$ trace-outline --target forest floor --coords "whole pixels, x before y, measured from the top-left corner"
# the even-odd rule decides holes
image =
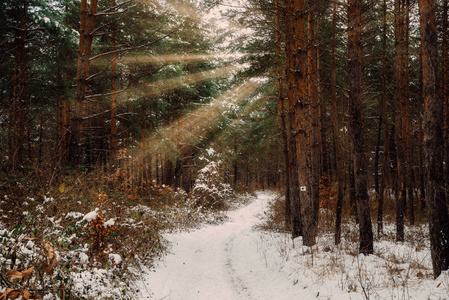
[[[426,237],[425,225],[408,228],[409,238],[406,243],[397,243],[391,237],[392,228],[386,226],[386,234],[375,242],[375,254],[369,256],[357,255],[356,225],[349,225],[343,229],[345,242],[338,246],[334,246],[332,234],[321,234],[315,247],[311,248],[303,246],[300,238],[291,241],[290,234],[262,229],[269,213],[269,207],[277,196],[267,192],[259,192],[249,204],[236,210],[229,212],[229,221],[218,225],[208,225],[196,230],[165,234],[171,245],[168,255],[160,259],[155,268],[148,272],[139,284],[141,294],[139,299],[400,299],[449,299],[449,275],[445,273],[435,280],[431,276],[431,264],[428,243],[420,240],[420,236]]]

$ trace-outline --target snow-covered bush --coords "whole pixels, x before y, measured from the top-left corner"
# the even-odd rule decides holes
[[[225,209],[227,206],[227,200],[228,200],[236,195],[230,185],[224,182],[223,175],[219,167],[219,162],[212,161],[199,171],[199,174],[194,184],[191,195],[197,205],[207,208],[218,209]]]

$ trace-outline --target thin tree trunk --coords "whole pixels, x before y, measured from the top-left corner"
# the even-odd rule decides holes
[[[60,101],[60,114],[59,118],[60,124],[59,123],[60,128],[59,135],[59,143],[60,153],[60,164],[63,168],[67,161],[67,156],[70,143],[70,130],[71,114],[72,108],[69,100],[64,99]],[[65,68],[62,72],[62,81],[65,82],[68,78]],[[61,98],[65,96],[61,95]]]
[[[389,120],[388,115],[387,108],[386,73],[387,64],[386,57],[387,26],[386,22],[387,16],[387,7],[386,0],[383,0],[383,26],[382,49],[382,94],[381,103],[382,107],[381,110],[382,118],[384,129],[385,136],[384,141],[384,149],[382,167],[382,177],[379,190],[378,201],[378,210],[377,217],[378,233],[379,235],[383,233],[383,209],[385,193],[385,189],[387,182],[389,143],[390,138],[389,135]]]
[[[160,172],[160,158],[159,160],[160,154],[155,153],[155,167],[156,179],[156,183],[157,185],[161,185],[161,182],[160,177],[161,179]]]
[[[323,97],[322,92],[321,71],[321,54],[320,50],[321,40],[321,35],[316,39],[315,37],[316,61],[316,83],[317,97],[319,109],[320,133],[320,150],[321,160],[320,158],[321,166],[321,176],[325,175],[329,175],[330,166],[327,145],[327,138],[326,115],[327,115],[326,108],[326,97]],[[316,25],[316,32],[320,34],[321,30],[322,18],[324,18],[324,14],[322,10],[318,10],[318,15]],[[321,3],[315,1],[317,6]]]
[[[395,61],[394,65],[395,87],[395,134],[397,150],[397,180],[396,203],[396,241],[404,241],[404,213],[406,198],[406,174],[405,157],[404,128],[405,126],[403,117],[405,113],[404,79],[403,73],[404,67],[403,57],[404,59],[403,26],[403,9],[402,0],[395,0],[394,16],[395,18]]]
[[[378,213],[377,224],[378,234],[380,234],[382,230],[382,218],[383,202],[383,198],[381,199],[380,191],[379,168],[380,151],[380,147],[382,140],[383,115],[382,111],[383,103],[383,96],[381,95],[379,103],[379,114],[377,134],[377,139],[375,151],[374,164],[374,172],[375,190],[375,194],[378,205]]]
[[[405,49],[404,54],[404,73],[405,95],[405,137],[406,159],[407,168],[406,172],[406,182],[408,198],[408,211],[409,221],[412,226],[415,222],[414,204],[413,187],[412,183],[413,179],[412,158],[412,143],[410,135],[411,118],[410,105],[409,73],[409,44],[410,6],[410,0],[405,0],[405,16],[404,14],[405,22],[405,38],[404,45]]]
[[[442,81],[443,105],[445,106],[445,128],[444,132],[445,138],[445,174],[446,182],[449,182],[449,92],[448,69],[448,32],[448,0],[443,0],[443,13],[442,17],[443,21],[442,44],[442,73],[441,77]]]
[[[15,145],[16,140],[15,137],[17,131],[16,128],[17,119],[16,117],[17,113],[18,101],[17,93],[18,89],[18,66],[15,62],[15,68],[14,73],[12,78],[13,86],[11,101],[11,103],[8,114],[9,118],[8,127],[8,154],[12,161],[13,168],[15,167],[14,163],[15,153],[16,146]]]
[[[146,183],[146,178],[145,176],[147,165],[145,165],[146,149],[146,126],[147,112],[145,107],[142,107],[141,112],[141,135],[139,159],[139,165],[137,169],[139,181],[139,185],[143,187]]]
[[[336,207],[335,240],[336,245],[340,244],[341,240],[341,229],[342,207],[344,192],[344,185],[343,162],[342,152],[339,133],[339,121],[337,104],[336,77],[336,61],[335,57],[336,51],[336,4],[334,1],[333,5],[332,28],[332,46],[331,51],[332,55],[331,68],[331,95],[332,99],[331,114],[333,134],[333,140],[336,162],[336,167],[338,190]]]
[[[308,95],[311,108],[307,111],[306,123],[310,118],[311,124],[310,132],[311,164],[311,200],[313,219],[310,223],[310,239],[311,245],[315,244],[315,240],[318,220],[319,204],[319,190],[321,166],[320,161],[321,156],[320,149],[320,132],[319,107],[317,73],[317,53],[315,33],[316,4],[316,0],[309,0],[308,3],[308,55]]]
[[[44,133],[43,126],[44,124],[42,114],[41,112],[39,115],[39,133],[38,152],[38,163],[39,165],[42,163],[43,151],[43,141]]]
[[[235,159],[233,164],[234,174],[233,178],[234,182],[234,187],[237,188],[238,178],[238,163],[237,159]],[[237,138],[235,137],[233,142],[234,152],[237,156]]]
[[[117,150],[117,88],[117,53],[113,51],[116,50],[116,35],[117,25],[114,20],[111,24],[111,51],[113,52],[111,56],[111,72],[110,76],[111,82],[111,113],[110,136],[110,162],[111,166],[114,166],[116,162]],[[111,0],[111,5],[113,8],[116,4],[116,0]]]
[[[423,55],[423,47],[421,41],[419,52],[419,69],[418,73],[419,77],[418,82],[418,102],[419,106],[418,121],[419,130],[418,145],[418,164],[420,192],[420,208],[421,212],[424,212],[426,207],[425,177],[424,162],[424,148],[423,116],[424,108],[423,85],[423,71],[422,67],[423,63],[422,59]]]
[[[12,124],[10,134],[10,156],[12,160],[13,169],[15,169],[24,162],[24,146],[26,138],[25,127],[26,120],[27,102],[26,96],[27,90],[27,56],[26,48],[28,31],[27,30],[27,17],[29,4],[26,0],[23,7],[20,29],[17,29],[16,40],[17,53],[15,55],[15,64],[16,72],[15,71],[12,113]]]

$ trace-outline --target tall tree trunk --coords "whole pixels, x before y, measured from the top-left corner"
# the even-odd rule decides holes
[[[139,186],[143,187],[146,183],[146,176],[145,176],[148,165],[145,165],[146,149],[146,124],[147,114],[146,107],[142,107],[141,110],[141,127],[140,146],[139,161],[139,165],[137,169],[138,175],[138,182]]]
[[[418,103],[419,107],[418,122],[418,127],[419,131],[418,135],[418,163],[420,194],[420,208],[421,212],[424,212],[426,205],[425,181],[424,158],[424,139],[423,116],[424,108],[423,85],[423,63],[422,59],[423,55],[423,47],[421,42],[420,46],[419,53],[418,88]]]
[[[382,54],[382,83],[381,112],[385,138],[384,139],[384,149],[382,167],[382,177],[379,190],[378,200],[377,227],[379,235],[383,233],[383,208],[385,193],[385,189],[387,182],[389,143],[390,138],[389,133],[390,128],[388,115],[387,108],[386,71],[387,65],[386,56],[387,26],[386,22],[387,16],[387,7],[386,0],[383,0],[383,21]]]
[[[336,26],[336,4],[334,1],[333,5],[332,26],[332,46],[331,51],[332,55],[331,68],[331,96],[332,98],[331,115],[333,134],[333,142],[335,154],[338,189],[336,208],[335,239],[335,244],[338,245],[341,241],[341,229],[342,207],[344,192],[344,183],[343,160],[342,152],[339,133],[339,121],[337,104],[336,75]]]
[[[283,81],[282,77],[283,73],[282,64],[281,33],[279,0],[275,0],[275,26],[276,45],[277,67],[278,100],[280,129],[282,137],[282,144],[284,163],[285,191],[285,225],[287,229],[291,229],[291,211],[289,166],[288,137],[286,125],[286,119],[284,103],[283,88]]]
[[[156,179],[156,183],[157,185],[161,185],[163,183],[161,183],[160,166],[161,165],[160,154],[156,153],[155,156],[155,167]]]
[[[115,165],[117,153],[117,91],[117,53],[113,52],[111,56],[111,72],[110,76],[111,84],[111,112],[110,135],[110,162],[111,166]],[[117,25],[115,20],[111,24],[111,51],[116,50],[116,37]],[[116,4],[116,0],[111,0],[111,5],[113,8]]]
[[[303,153],[306,144],[303,117],[302,112],[305,105],[305,80],[306,72],[305,68],[306,58],[304,20],[304,0],[292,0],[286,2],[286,16],[285,16],[287,28],[286,43],[287,66],[286,71],[288,94],[289,118],[289,148],[290,188],[292,223],[292,238],[303,235],[303,221],[301,217],[302,207],[302,201],[300,199],[300,185],[305,187],[305,179],[308,177],[303,174],[307,169],[305,161],[307,153]],[[310,188],[307,184],[306,191],[301,191],[301,197],[310,192]]]
[[[58,139],[59,137],[59,145],[57,145],[60,150],[60,160],[59,162],[61,167],[64,167],[67,161],[68,150],[70,143],[70,131],[71,114],[72,108],[69,100],[64,99],[65,95],[61,94],[62,99],[59,104],[59,125],[60,129]],[[66,69],[64,68],[62,72],[61,78],[64,83],[68,78]]]
[[[19,124],[18,141],[18,162],[23,164],[24,158],[24,145],[26,138],[26,125],[27,101],[26,96],[27,98],[27,52],[26,48],[27,40],[27,36],[28,32],[27,27],[28,2],[25,2],[23,10],[23,14],[21,22],[21,26],[19,44],[19,79],[19,116],[18,120]]]
[[[24,160],[24,152],[26,136],[25,129],[26,121],[27,101],[26,97],[27,89],[27,56],[26,48],[28,31],[27,18],[29,2],[25,1],[23,8],[20,28],[16,28],[17,31],[15,39],[16,46],[15,63],[16,72],[15,73],[12,112],[11,116],[12,122],[10,133],[10,156],[12,160],[13,169],[16,169]]]
[[[402,0],[395,0],[394,16],[395,34],[395,60],[394,64],[395,90],[395,134],[397,150],[397,168],[396,215],[396,241],[404,241],[404,213],[406,198],[406,176],[405,155],[404,130],[405,126],[403,117],[405,113],[404,76],[404,58],[403,9]]]
[[[329,171],[330,167],[327,145],[327,137],[326,114],[327,116],[326,107],[326,97],[322,97],[322,87],[321,74],[322,70],[320,46],[322,41],[321,34],[320,34],[317,40],[315,37],[316,61],[316,85],[318,104],[319,107],[320,135],[321,176],[325,175],[329,175]],[[315,32],[320,33],[321,31],[322,18],[324,18],[324,12],[319,8],[318,13],[316,28]],[[316,1],[316,5],[320,5],[320,3]]]
[[[238,147],[237,138],[238,137],[235,137],[233,143],[234,152],[236,156],[233,163],[233,170],[234,174],[233,179],[234,187],[237,188],[238,178],[238,172],[239,168],[238,159],[238,150],[237,145]],[[236,117],[234,118],[237,118],[237,114]]]
[[[442,73],[441,77],[443,98],[443,104],[445,107],[445,129],[444,133],[445,139],[445,174],[446,182],[449,182],[449,92],[448,69],[448,32],[448,0],[443,0],[443,13],[442,17],[443,21],[442,44]]]
[[[73,167],[78,167],[82,162],[82,138],[84,103],[86,98],[87,88],[87,82],[89,71],[90,60],[92,48],[93,34],[96,16],[98,0],[91,0],[88,8],[87,0],[81,0],[80,23],[80,28],[79,49],[77,69],[77,77],[75,103],[75,109],[72,117],[71,132],[71,138],[69,150],[68,161],[69,165]]]
[[[383,116],[382,109],[383,105],[382,100],[383,102],[383,96],[381,95],[379,103],[379,113],[377,135],[377,139],[375,151],[374,166],[375,195],[378,205],[377,225],[378,233],[379,235],[382,231],[382,219],[383,203],[383,199],[380,194],[379,166],[380,154],[380,150],[382,139]]]
[[[311,231],[310,243],[315,244],[315,240],[318,220],[319,204],[319,190],[321,166],[320,161],[321,156],[320,149],[320,132],[319,109],[317,65],[317,51],[315,33],[316,8],[317,2],[314,0],[309,0],[308,3],[308,64],[308,97],[311,107],[307,113],[306,125],[310,119],[311,123],[310,134],[311,162],[311,203],[313,210],[313,220],[309,223],[310,228],[306,229]]]
[[[413,179],[412,156],[412,144],[410,134],[411,119],[410,102],[409,75],[409,50],[410,10],[410,0],[404,0],[405,10],[404,16],[405,22],[405,30],[404,34],[405,38],[404,45],[405,49],[404,52],[404,82],[405,88],[404,92],[405,98],[405,114],[404,119],[405,127],[403,123],[404,129],[404,133],[405,137],[402,138],[405,139],[406,164],[407,166],[406,175],[406,182],[408,198],[408,212],[409,222],[413,225],[415,221],[414,207],[413,184],[412,186]]]
[[[348,0],[348,63],[349,67],[348,72],[349,76],[348,80],[349,86],[350,114],[350,128],[351,142],[353,146],[352,151],[353,167],[355,178],[355,187],[358,217],[359,217],[359,231],[360,253],[367,254],[373,253],[373,236],[370,212],[369,196],[367,190],[367,165],[364,152],[365,148],[363,127],[363,110],[362,71],[362,51],[361,28],[361,0]]]
[[[8,127],[8,152],[9,156],[12,161],[12,166],[15,167],[15,163],[14,159],[15,159],[16,140],[15,138],[17,130],[16,127],[17,123],[17,119],[18,95],[17,97],[18,91],[18,66],[15,62],[15,68],[12,79],[13,85],[11,100],[11,104],[8,113],[9,118]]]
[[[423,89],[425,105],[424,124],[424,146],[426,162],[427,187],[426,191],[427,195],[430,240],[432,261],[435,278],[439,276],[442,271],[449,269],[449,215],[446,200],[443,163],[443,145],[441,142],[443,138],[442,101],[439,84],[438,38],[436,24],[436,14],[437,4],[436,0],[419,0],[421,40],[423,49],[422,54],[423,84]]]
[[[43,125],[44,125],[42,113],[40,113],[39,116],[39,130],[38,149],[38,163],[39,165],[42,163],[43,151],[43,146],[44,132]]]

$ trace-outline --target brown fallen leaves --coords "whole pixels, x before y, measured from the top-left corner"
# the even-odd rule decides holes
[[[46,274],[50,276],[53,274],[53,269],[57,261],[57,258],[53,248],[49,242],[46,242],[39,238],[25,238],[25,240],[33,241],[34,242],[36,241],[44,244],[44,248],[46,259],[42,260],[41,262],[41,266]]]
[[[53,248],[51,246],[49,242],[46,242],[44,246],[45,252],[47,258],[47,262],[46,260],[42,260],[41,265],[47,275],[51,276],[53,273],[53,269],[56,263],[57,259],[56,260],[56,255]]]
[[[27,238],[24,240],[36,241],[42,243],[44,250],[45,254],[45,258],[41,261],[40,266],[48,276],[52,276],[54,267],[57,261],[57,257],[55,253],[53,248],[49,242],[46,242],[39,238]],[[0,300],[18,299],[20,296],[22,300],[36,299],[38,298],[32,298],[31,299],[32,295],[29,290],[25,288],[26,284],[20,288],[16,289],[8,287],[4,292],[0,294]],[[29,280],[36,266],[31,266],[31,267],[21,272],[17,270],[11,270],[6,273],[6,277],[11,280],[21,279],[25,280]],[[34,290],[37,290],[34,284],[30,283]]]
[[[6,273],[6,276],[10,279],[19,279],[23,278],[24,279],[28,279],[31,275],[34,269],[34,266],[33,266],[28,269],[22,272],[20,272],[16,270],[11,270]]]
[[[21,289],[17,289],[7,288],[0,296],[0,300],[16,299],[20,297],[22,297],[19,299],[27,300],[31,299],[35,299],[36,298],[31,298],[32,295],[31,294],[28,290],[23,287]]]

